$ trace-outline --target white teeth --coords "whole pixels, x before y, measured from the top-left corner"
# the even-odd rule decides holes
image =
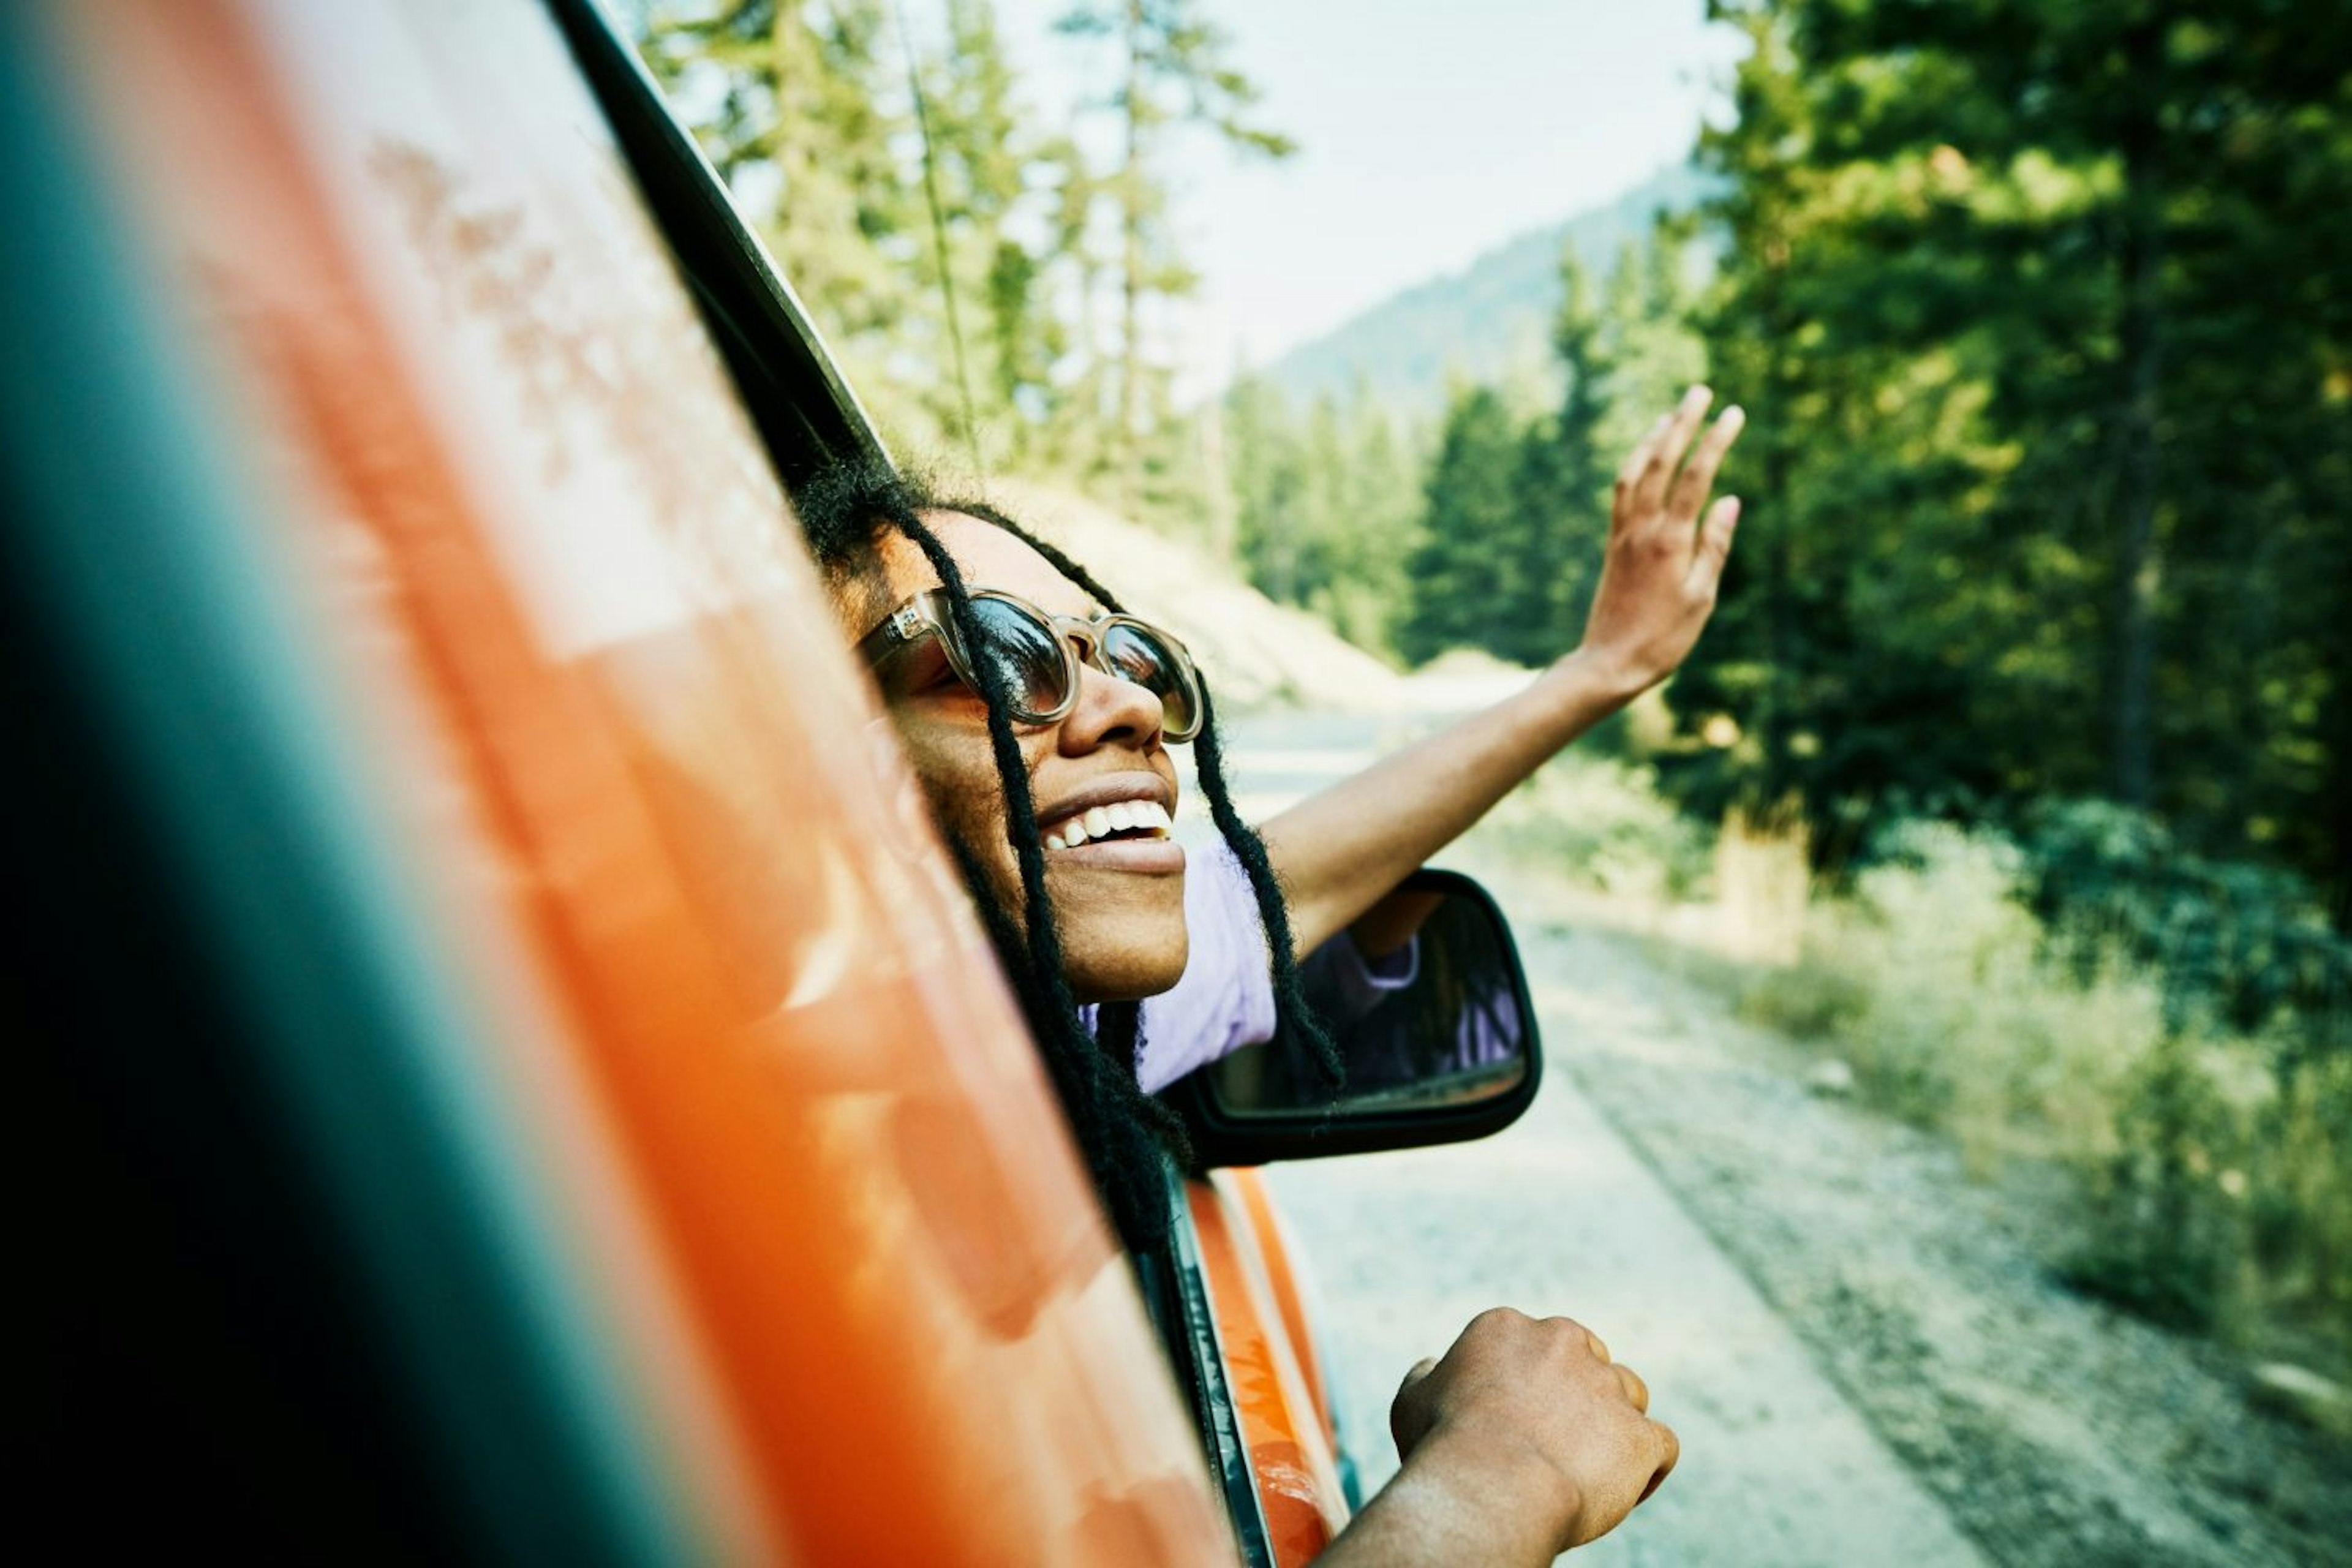
[[[1167,809],[1153,800],[1134,800],[1092,808],[1069,818],[1044,838],[1048,849],[1074,848],[1118,832],[1138,832],[1166,837],[1172,836],[1173,820]]]

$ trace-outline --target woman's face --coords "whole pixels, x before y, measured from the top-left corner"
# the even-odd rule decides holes
[[[1055,848],[1070,820],[1122,803],[1151,802],[1173,817],[1179,786],[1162,740],[1162,704],[1152,692],[1087,665],[1073,710],[1050,726],[1015,724],[1045,853],[1046,886],[1073,992],[1082,1003],[1132,999],[1165,991],[1181,976],[1189,954],[1183,912],[1184,853],[1172,838],[1125,837]],[[890,712],[937,821],[977,859],[1000,906],[1017,919],[1022,906],[1018,866],[1007,832],[1007,805],[981,697],[954,675],[935,637],[901,651],[878,672]],[[923,519],[957,562],[968,590],[1002,589],[1052,613],[1085,617],[1104,610],[1028,545],[992,525],[960,512],[930,512]],[[936,573],[913,542],[886,528],[875,574],[838,588],[835,603],[853,642],[912,595],[940,585]]]

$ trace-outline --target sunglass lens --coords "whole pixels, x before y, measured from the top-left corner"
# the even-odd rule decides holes
[[[1199,695],[1185,673],[1185,661],[1160,637],[1132,623],[1119,623],[1109,627],[1102,637],[1105,660],[1125,679],[1151,690],[1162,701],[1165,730],[1170,736],[1188,738],[1198,725]]]
[[[1067,668],[1060,641],[1051,629],[1026,611],[1000,600],[975,597],[971,605],[981,638],[972,657],[992,666],[1021,717],[1036,722],[1058,710],[1066,696]]]

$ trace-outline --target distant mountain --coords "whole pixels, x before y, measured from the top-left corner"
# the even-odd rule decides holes
[[[1487,381],[1547,363],[1550,321],[1559,303],[1558,265],[1564,245],[1571,242],[1597,281],[1607,276],[1625,241],[1645,239],[1658,213],[1689,211],[1713,192],[1712,177],[1687,166],[1672,164],[1606,205],[1507,241],[1461,271],[1410,288],[1277,359],[1259,373],[1299,403],[1327,392],[1344,396],[1360,380],[1381,400],[1400,410],[1434,409],[1442,400],[1449,373]]]

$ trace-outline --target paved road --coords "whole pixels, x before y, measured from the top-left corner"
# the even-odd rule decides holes
[[[1523,928],[1519,934],[1545,1030],[1549,1068],[1538,1104],[1509,1131],[1478,1144],[1277,1167],[1272,1177],[1295,1234],[1318,1278],[1345,1428],[1370,1487],[1395,1467],[1384,1415],[1397,1378],[1417,1358],[1441,1350],[1475,1311],[1497,1303],[1584,1320],[1651,1383],[1657,1414],[1676,1428],[1685,1449],[1679,1472],[1623,1529],[1576,1557],[1578,1563],[1876,1564],[1931,1568],[1981,1561],[1971,1545],[1814,1364],[1796,1337],[1598,1111],[1576,1083],[1577,1039],[1612,1025],[1608,1005],[1577,984],[1578,943]],[[1253,817],[1362,764],[1428,721],[1295,713],[1242,719],[1228,737],[1237,794]]]

